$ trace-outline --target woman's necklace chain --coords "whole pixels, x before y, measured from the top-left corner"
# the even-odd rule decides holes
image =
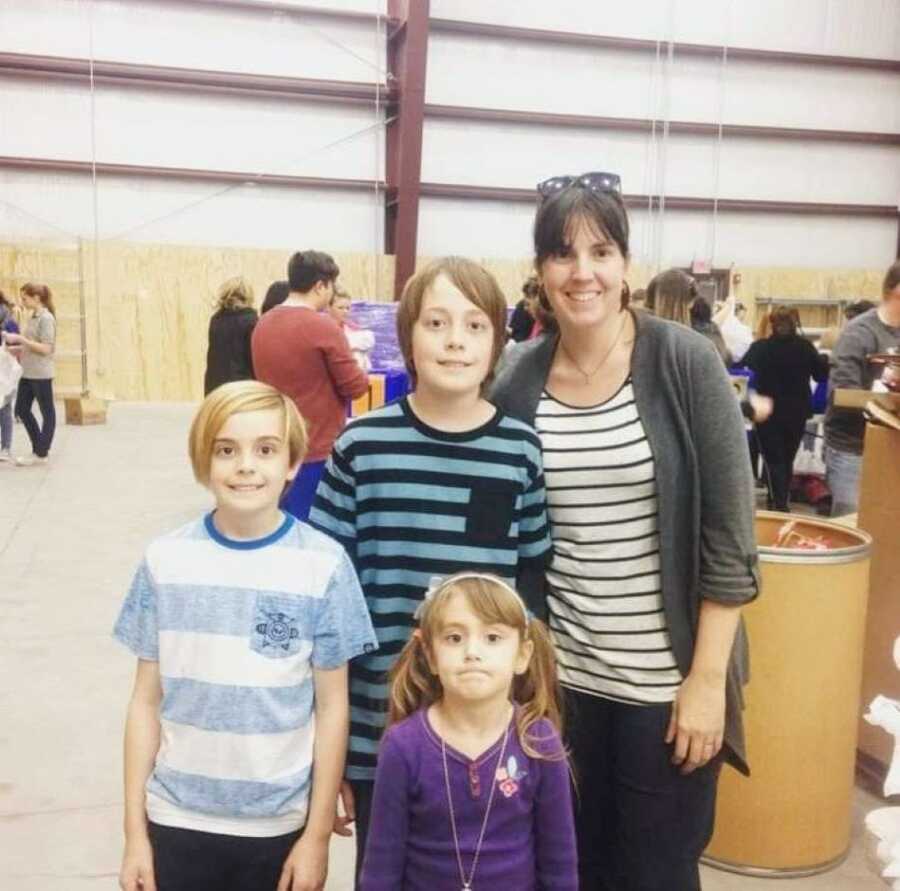
[[[494,772],[491,777],[490,791],[480,833],[475,849],[471,870],[467,879],[464,870],[458,836],[452,797],[446,751],[446,744],[441,737],[441,747],[444,776],[454,844],[460,878],[462,885],[461,891],[472,891],[472,885],[486,830],[497,783],[496,778],[496,772],[502,764],[511,728],[507,726]]]
[[[628,313],[622,312],[623,317],[618,329],[617,333],[611,345],[593,371],[589,372],[585,371],[567,348],[564,341],[560,339],[560,344],[563,351],[567,357],[577,370],[584,378],[584,383],[587,385],[606,363],[614,351],[620,340],[624,329]]]

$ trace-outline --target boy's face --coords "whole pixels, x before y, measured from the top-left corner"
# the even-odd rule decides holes
[[[494,340],[494,334],[490,319],[442,274],[425,293],[420,312],[412,331],[412,358],[417,380],[417,388],[449,394],[477,393],[490,371]]]
[[[285,438],[285,423],[282,409],[272,409],[241,412],[231,415],[216,436],[212,452],[209,485],[219,511],[245,521],[255,515],[264,522],[275,513],[286,482],[294,477],[298,468],[291,465],[288,444]]]

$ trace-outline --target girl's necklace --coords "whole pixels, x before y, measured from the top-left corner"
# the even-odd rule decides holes
[[[563,351],[569,360],[580,374],[584,377],[584,383],[588,384],[591,380],[600,370],[608,360],[621,339],[628,313],[622,312],[623,317],[615,338],[597,366],[590,372],[586,372],[567,348],[563,340],[560,340],[560,345]]]
[[[479,837],[475,849],[471,870],[467,879],[464,871],[459,843],[451,790],[445,743],[441,737],[441,749],[446,791],[450,814],[450,818],[454,844],[460,878],[462,885],[461,891],[472,891],[472,885],[487,826],[495,791],[497,785],[496,773],[502,763],[510,733],[510,727],[507,725],[496,766],[491,778],[491,787]]]

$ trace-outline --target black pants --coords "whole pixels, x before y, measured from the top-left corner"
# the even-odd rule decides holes
[[[787,510],[789,506],[789,497],[794,461],[805,431],[806,417],[801,411],[794,414],[778,416],[773,415],[769,420],[757,426],[761,450],[769,472],[772,506],[778,510]]]
[[[374,781],[359,781],[353,780],[351,784],[355,801],[355,812],[356,816],[354,827],[357,855],[355,877],[355,889],[359,888],[360,876],[364,858],[365,848],[370,822],[373,799]]]
[[[576,780],[575,806],[581,891],[700,891],[698,861],[713,832],[716,789],[720,764],[718,759],[686,776],[671,764],[672,746],[663,742],[671,711],[671,704],[643,706],[629,705],[566,690],[568,737]]]
[[[149,833],[153,852],[157,891],[276,891],[283,865],[293,845],[300,836],[299,831],[275,837],[258,838],[222,835],[171,827],[149,823]]]
[[[21,419],[31,442],[33,453],[39,457],[47,457],[54,437],[56,423],[56,416],[53,395],[53,379],[36,379],[22,378],[19,383],[15,407],[15,415]],[[39,426],[35,417],[32,413],[32,405],[36,398],[42,417],[43,425]]]

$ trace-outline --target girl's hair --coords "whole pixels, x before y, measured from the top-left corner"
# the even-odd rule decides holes
[[[43,306],[55,317],[55,309],[51,293],[49,289],[46,285],[29,282],[22,286],[20,290],[23,295],[38,298]]]
[[[659,317],[691,327],[691,305],[698,297],[696,282],[692,277],[681,270],[673,268],[656,275],[647,286],[645,307]]]
[[[486,314],[492,326],[493,340],[493,350],[488,374],[482,385],[482,393],[487,390],[506,341],[507,307],[506,299],[495,279],[485,268],[471,260],[457,256],[449,256],[435,260],[416,273],[407,281],[400,299],[396,320],[398,340],[411,382],[414,386],[416,379],[412,351],[413,329],[420,315],[426,293],[441,274],[447,279],[475,306]]]
[[[243,277],[237,276],[226,281],[219,287],[216,306],[217,310],[233,310],[253,307],[254,295],[252,286]]]
[[[770,330],[770,336],[792,336],[796,334],[800,326],[799,313],[797,309],[785,306],[775,306],[769,314]]]
[[[512,687],[512,699],[518,706],[516,713],[516,730],[522,748],[531,757],[549,759],[566,757],[563,750],[544,745],[548,740],[534,732],[537,723],[546,718],[561,735],[562,731],[562,709],[554,649],[544,623],[528,615],[523,601],[506,583],[492,576],[461,573],[442,582],[420,607],[419,629],[406,644],[390,673],[390,699],[389,724],[397,723],[416,711],[439,701],[443,694],[441,682],[429,666],[428,655],[441,628],[443,615],[450,598],[457,594],[464,596],[472,610],[486,623],[507,625],[517,630],[521,642],[532,641],[533,651],[525,673],[515,676]]]
[[[533,231],[535,259],[535,268],[539,270],[546,259],[561,253],[571,240],[572,227],[583,221],[617,246],[624,259],[628,260],[630,256],[629,242],[630,230],[628,216],[621,196],[618,192],[594,191],[574,184],[541,201],[536,214]],[[621,302],[622,310],[628,305],[630,294],[627,283],[623,283]],[[539,295],[542,308],[549,314],[551,310],[545,291],[541,288]]]

